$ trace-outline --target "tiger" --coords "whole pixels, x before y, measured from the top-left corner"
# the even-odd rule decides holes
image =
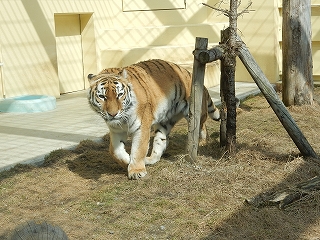
[[[123,68],[106,68],[96,75],[92,74],[88,75],[89,86],[88,97],[89,105],[104,119],[109,129],[110,141],[109,150],[111,154],[119,164],[127,170],[127,175],[129,179],[139,179],[145,177],[147,173],[146,166],[158,162],[168,145],[169,141],[168,137],[171,130],[178,121],[183,118],[188,119],[189,111],[189,105],[192,81],[192,74],[186,69],[174,63],[159,59],[152,59],[127,66]],[[200,125],[200,139],[203,140],[207,138],[205,123],[208,116],[214,120],[219,121],[220,117],[219,109],[215,106],[209,95],[208,90],[204,87],[203,93],[202,110]],[[132,141],[130,155],[125,149],[125,145],[130,135]],[[149,144],[152,131],[154,135],[152,150],[148,158]]]

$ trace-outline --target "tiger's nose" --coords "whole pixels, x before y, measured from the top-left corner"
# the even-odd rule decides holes
[[[116,116],[118,112],[107,112],[107,114],[111,117],[115,117]]]

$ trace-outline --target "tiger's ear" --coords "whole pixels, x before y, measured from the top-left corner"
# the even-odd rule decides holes
[[[87,77],[89,82],[93,79],[91,78],[94,78],[96,75],[90,73],[90,75],[89,73]]]
[[[96,75],[92,74],[88,74],[87,78],[91,86],[92,85],[93,85],[94,82],[93,79]]]
[[[90,73],[91,74],[88,74],[87,78],[88,76],[88,80],[91,80],[94,76],[95,78],[95,75]]]

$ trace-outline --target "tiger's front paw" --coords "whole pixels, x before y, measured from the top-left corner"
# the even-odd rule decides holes
[[[128,178],[131,180],[137,180],[146,176],[147,174],[146,168],[145,167],[139,168],[135,168],[129,164],[128,169]]]

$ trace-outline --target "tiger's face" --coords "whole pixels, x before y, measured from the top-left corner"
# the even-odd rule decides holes
[[[126,114],[127,111],[130,106],[131,100],[130,86],[124,77],[119,75],[109,74],[105,74],[93,75],[91,74],[87,76],[90,83],[90,87],[88,97],[90,103],[94,110],[101,114],[103,118],[107,121],[117,121],[126,120],[127,117]]]

